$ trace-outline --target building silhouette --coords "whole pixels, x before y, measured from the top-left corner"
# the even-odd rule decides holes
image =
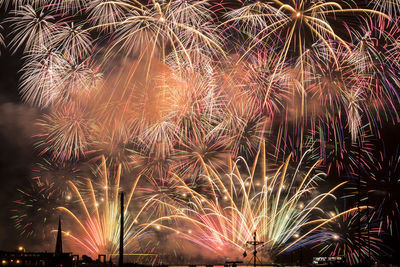
[[[61,255],[63,253],[62,250],[62,236],[61,221],[61,217],[59,217],[59,223],[58,227],[56,243],[55,254],[57,256]]]
[[[56,244],[54,253],[44,252],[26,252],[24,248],[20,246],[15,252],[0,251],[0,262],[2,266],[49,266],[60,267],[73,266],[73,262],[76,257],[73,256],[72,253],[64,253],[62,250],[62,237],[61,218],[59,218],[59,223],[58,227]]]

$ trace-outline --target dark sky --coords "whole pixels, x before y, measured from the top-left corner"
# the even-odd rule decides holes
[[[18,235],[11,221],[10,206],[16,195],[16,188],[24,185],[30,175],[31,163],[34,155],[31,142],[31,136],[33,132],[33,123],[37,115],[37,111],[33,108],[21,103],[18,95],[17,86],[17,72],[20,64],[17,56],[12,57],[2,47],[2,56],[0,56],[0,140],[1,147],[0,152],[0,208],[0,249],[11,250],[15,248],[18,244]]]

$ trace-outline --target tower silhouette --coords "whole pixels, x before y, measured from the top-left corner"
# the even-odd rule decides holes
[[[59,216],[59,222],[57,236],[56,243],[55,254],[56,256],[60,256],[63,252],[62,251],[62,236],[61,223],[61,219]]]
[[[121,192],[120,203],[120,238],[119,257],[119,262],[118,266],[121,267],[125,264],[123,262],[124,246],[124,239],[123,241],[124,233],[124,192]]]

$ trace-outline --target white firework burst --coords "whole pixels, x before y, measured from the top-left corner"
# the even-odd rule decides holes
[[[21,77],[20,90],[23,98],[26,102],[39,107],[46,107],[59,102],[64,102],[73,99],[78,99],[82,94],[87,92],[91,89],[96,87],[98,82],[102,79],[102,75],[93,67],[90,59],[88,58],[81,60],[73,57],[66,52],[62,53],[58,51],[42,46],[33,50],[26,56],[24,65],[22,69],[23,73]]]
[[[129,10],[124,6],[129,2],[122,0],[113,1],[105,0],[91,0],[88,6],[88,10],[91,22],[94,26],[101,25],[101,29],[107,31],[115,30],[117,23],[121,22],[124,18],[126,13]]]
[[[208,5],[203,2],[184,3],[181,1],[162,2],[152,1],[147,5],[143,5],[138,2],[123,5],[129,10],[124,20],[120,22],[116,23],[117,31],[114,39],[115,43],[113,47],[120,45],[128,52],[147,52],[152,56],[157,55],[165,59],[165,54],[169,52],[169,48],[173,51],[186,50],[193,47],[193,43],[198,44],[204,49],[208,48],[209,51],[217,51],[224,53],[220,43],[220,39],[216,33],[214,23],[210,22],[211,13],[206,7]],[[189,54],[185,53],[187,61],[191,61]],[[186,19],[191,16],[193,19]]]
[[[67,24],[58,27],[56,31],[52,37],[51,46],[55,46],[59,50],[63,51],[67,51],[72,57],[77,58],[84,58],[89,55],[92,48],[92,39],[90,36],[89,32],[83,30],[82,25],[76,25],[72,22],[71,25]]]
[[[25,5],[11,12],[15,15],[6,20],[10,22],[12,29],[11,33],[13,36],[9,44],[12,50],[16,51],[20,47],[24,46],[24,52],[31,50],[35,46],[43,46],[48,44],[52,35],[54,32],[55,27],[52,21],[54,18],[53,16],[47,13],[42,9],[36,9],[30,5]]]
[[[56,71],[59,58],[55,51],[44,46],[40,46],[34,48],[25,58],[25,62],[21,70],[22,74],[20,80],[19,89],[24,101],[32,105],[44,108],[52,104],[59,95],[57,90],[54,90],[59,79]]]

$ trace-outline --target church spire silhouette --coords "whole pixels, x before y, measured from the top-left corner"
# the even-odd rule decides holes
[[[59,216],[59,222],[57,236],[55,252],[56,256],[58,256],[62,254],[63,253],[62,250],[62,236],[61,223],[61,219]]]

